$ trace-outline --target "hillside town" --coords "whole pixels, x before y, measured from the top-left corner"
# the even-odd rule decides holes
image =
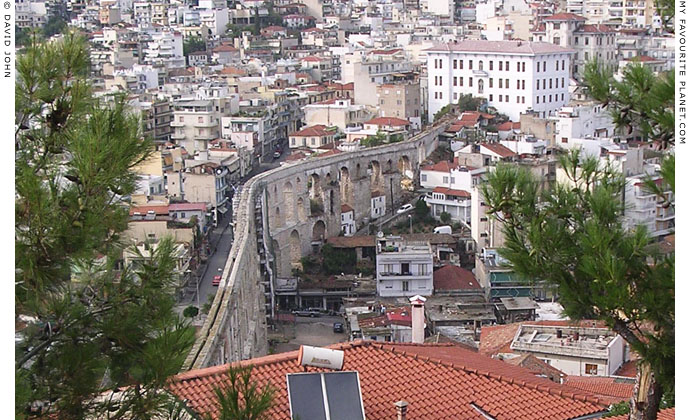
[[[251,379],[274,390],[265,419],[552,419],[629,418],[626,409],[649,397],[639,388],[646,356],[609,318],[571,309],[579,297],[556,276],[531,275],[516,259],[516,220],[497,190],[512,172],[527,174],[534,196],[556,190],[552,203],[540,197],[535,212],[574,201],[556,198],[570,193],[584,201],[605,180],[581,182],[578,174],[617,175],[620,232],[646,232],[651,256],[644,265],[675,257],[675,185],[663,169],[674,152],[645,125],[623,125],[624,117],[597,96],[591,82],[595,68],[619,82],[638,71],[660,79],[674,70],[677,42],[670,23],[652,0],[16,0],[15,5],[17,56],[39,39],[58,44],[78,33],[88,44],[88,80],[98,106],[115,108],[122,100],[153,150],[133,166],[134,191],[121,197],[127,223],[119,238],[126,246],[113,264],[118,277],[147,266],[160,252],[170,252],[175,313],[194,330],[193,344],[164,389],[187,407],[187,418],[222,418],[216,391],[228,383],[228,366],[252,366]],[[15,328],[18,346],[41,316],[25,312]],[[658,396],[654,418],[675,419],[674,404]],[[75,287],[94,269],[72,264],[69,276]],[[556,258],[573,258],[555,243],[543,245]],[[35,402],[31,406],[36,419],[47,413]],[[99,251],[100,268],[113,256]],[[33,125],[21,122],[18,133]],[[645,332],[652,324],[639,321]]]

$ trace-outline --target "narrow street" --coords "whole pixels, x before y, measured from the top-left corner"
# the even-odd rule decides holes
[[[208,243],[211,250],[211,253],[204,266],[202,266],[193,274],[184,296],[178,303],[177,308],[180,313],[189,305],[197,306],[201,309],[205,304],[213,301],[218,287],[212,285],[213,277],[217,275],[221,275],[226,263],[233,241],[233,228],[230,224],[232,220],[232,207],[230,204],[228,213],[221,220],[218,226],[209,233]],[[257,166],[246,176],[240,182],[241,185],[253,176],[278,167],[283,160],[287,157],[287,153],[283,153],[280,158],[267,163],[263,163]],[[198,287],[198,299],[197,296],[197,285],[196,287],[197,276],[200,276]]]

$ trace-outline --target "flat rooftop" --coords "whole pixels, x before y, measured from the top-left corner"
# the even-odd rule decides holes
[[[614,332],[605,328],[594,328],[534,325],[522,324],[518,330],[509,348],[519,351],[534,352],[600,359],[608,359],[608,347],[617,336]]]

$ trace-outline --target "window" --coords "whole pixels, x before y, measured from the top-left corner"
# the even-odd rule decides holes
[[[422,182],[426,182],[427,180],[427,174],[422,174],[421,176],[421,180]]]
[[[504,95],[499,95],[499,97],[498,101],[501,102],[502,102],[503,96]]]
[[[455,75],[453,78],[453,86],[457,86],[457,78]]]
[[[503,62],[501,61],[499,61],[499,71],[502,71],[503,69]]]
[[[597,370],[598,366],[595,364],[590,364],[586,363],[585,366],[585,374],[590,375],[597,375]]]
[[[509,95],[506,95],[505,100],[505,102],[509,102]]]
[[[501,88],[503,88],[503,79],[499,79],[501,78],[498,79],[499,83],[498,87]]]
[[[549,98],[549,102],[552,102],[552,96],[550,93]]]
[[[473,60],[469,60],[469,69],[472,70],[473,68]]]
[[[522,66],[522,72],[525,72],[525,64],[523,61]]]
[[[540,86],[540,81],[541,80],[537,79],[536,84],[536,90],[539,90]]]
[[[402,281],[402,291],[409,291],[409,281]]]
[[[541,63],[537,62],[537,70],[535,71],[540,72],[540,64]]]
[[[478,93],[481,94],[483,93],[484,89],[484,82],[481,78],[479,81],[478,79]]]
[[[179,122],[184,122],[184,116],[180,116],[179,118]]]
[[[566,137],[562,137],[561,142],[564,143],[568,143],[568,138]]]
[[[542,98],[542,102],[545,103],[546,103],[546,95],[543,95]]]
[[[489,70],[493,70],[493,61],[491,61],[493,60],[489,61]]]
[[[453,94],[453,99],[456,100],[458,99],[458,94],[459,93],[455,92]]]
[[[574,41],[575,45],[578,45],[579,43],[579,37],[576,36]]]
[[[481,59],[478,63],[478,70],[482,71],[483,69],[483,62]]]
[[[524,91],[525,87],[525,80],[522,80],[522,88]]]
[[[455,183],[455,179],[454,177],[450,177],[450,184],[454,184]]]
[[[198,119],[198,123],[203,123],[203,117],[199,116]]]
[[[540,97],[536,96],[536,103],[539,104],[540,102],[539,98]]]
[[[473,78],[471,77],[467,78],[469,79],[469,86],[472,87],[473,85]]]
[[[556,59],[556,71],[560,70],[559,69],[559,63]]]
[[[463,82],[463,77],[460,77],[459,80],[460,84],[458,85],[463,86],[464,80]]]
[[[453,69],[457,69],[457,59],[454,59],[453,62]]]
[[[401,263],[401,273],[404,274],[410,274],[410,263]]]
[[[493,95],[491,94],[489,94],[489,100],[490,102],[493,101]]]
[[[505,64],[506,70],[507,71],[511,70],[510,69],[510,65],[509,67],[510,62],[508,61],[507,60]]]
[[[509,79],[505,79],[505,85],[506,89],[509,89]]]
[[[463,69],[463,60],[459,60],[459,68],[462,69]]]
[[[380,105],[384,105],[385,104],[385,100],[383,99],[380,100]]]
[[[553,39],[553,43],[559,45],[560,43],[560,37],[554,37]]]
[[[525,98],[526,97],[522,96],[522,101],[523,105],[525,102]]]
[[[554,23],[553,26],[554,29],[560,29],[560,23]]]
[[[439,92],[439,99],[443,99],[443,95],[442,92]]]
[[[493,78],[489,78],[489,88],[493,88]]]
[[[584,54],[585,58],[584,56],[585,61],[589,60],[589,54],[590,53],[586,52]]]
[[[589,37],[585,37],[585,45],[589,45]]]
[[[419,264],[418,267],[418,274],[421,275],[425,275],[429,274],[428,270],[428,266],[425,264]]]
[[[561,101],[564,101],[564,95],[562,92],[561,97]]]
[[[564,88],[565,86],[564,79],[562,76],[561,81],[561,88]]]
[[[549,79],[549,88],[552,89],[553,87],[553,79]]]
[[[449,182],[449,178],[446,176],[444,176],[443,179],[443,183],[447,183]]]

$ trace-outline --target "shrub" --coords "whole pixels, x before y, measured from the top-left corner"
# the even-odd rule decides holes
[[[440,219],[443,223],[447,224],[449,223],[451,219],[451,215],[447,212],[442,212],[440,216]]]
[[[199,308],[195,307],[197,306],[189,305],[191,306],[186,307],[183,312],[183,316],[187,318],[192,318],[196,317],[199,313]]]
[[[430,210],[425,201],[420,199],[416,201],[415,208],[415,215],[419,217],[419,218],[423,218],[429,214]]]

